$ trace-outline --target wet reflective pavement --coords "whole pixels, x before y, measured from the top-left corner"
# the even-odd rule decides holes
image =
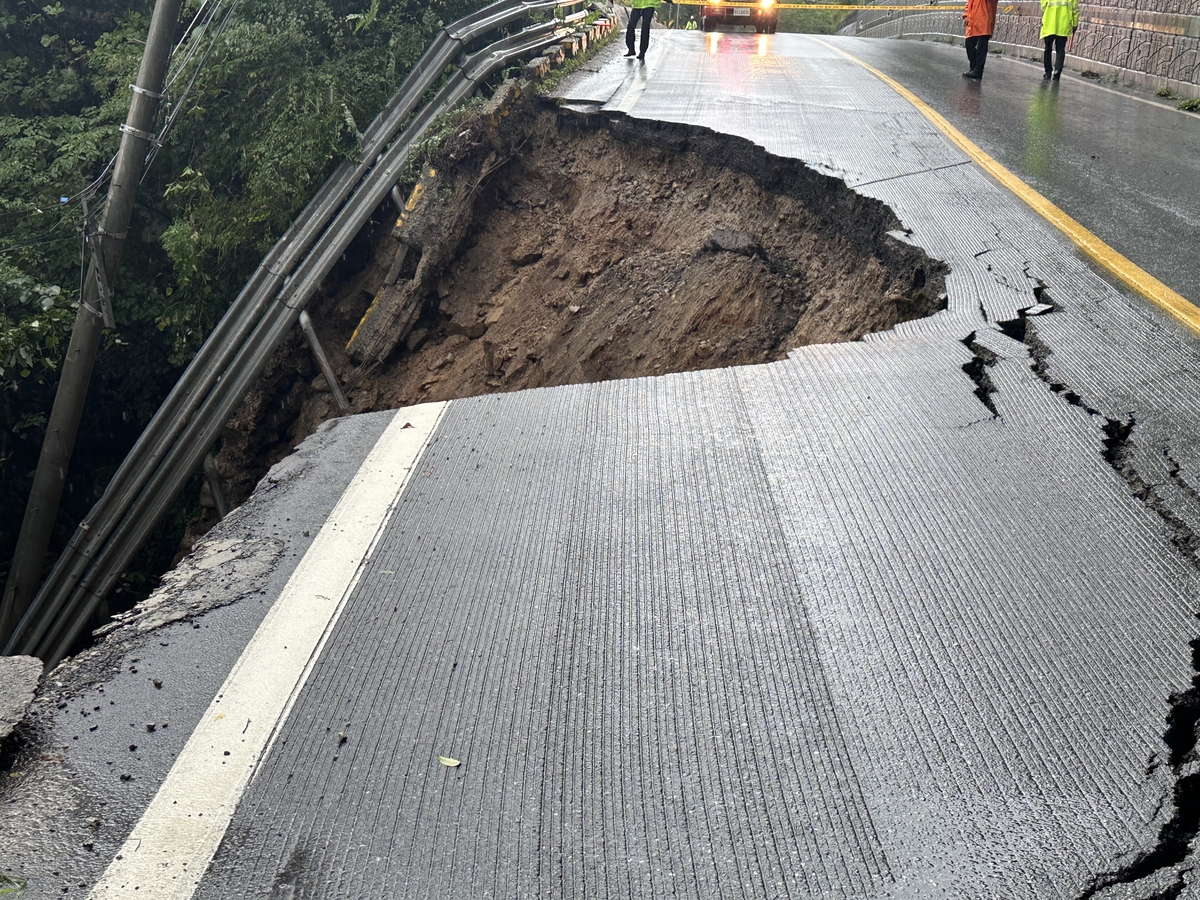
[[[1066,176],[1092,180],[1023,135],[1050,131],[1036,69],[993,59],[983,85],[963,86],[956,50],[896,42],[657,32],[646,67],[621,59],[616,44],[558,90],[564,101],[590,115],[692,124],[742,136],[838,178],[893,207],[909,239],[949,265],[947,310],[857,343],[804,348],[773,364],[483,397],[343,420],[305,444],[185,564],[157,605],[59,673],[36,718],[36,740],[0,804],[6,866],[30,877],[30,897],[623,897],[1040,898],[1190,896],[1193,878],[1177,846],[1148,857],[1165,826],[1188,827],[1188,741],[1164,743],[1173,696],[1190,688],[1200,580],[1193,543],[1200,521],[1200,345],[1188,329],[1113,283],[844,49],[907,83],[1006,165],[1050,173],[1064,209],[1087,220]],[[1172,129],[1189,118],[1144,104],[1131,110]],[[1070,80],[1058,86],[1057,121],[1066,90],[1134,103]],[[1120,248],[1148,268],[1135,240]]]
[[[1174,101],[1108,87],[1067,68],[1061,81],[1043,81],[1041,63],[992,56],[981,83],[964,80],[965,51],[933,42],[857,40],[838,45],[902,83],[996,159],[1124,255],[1191,301],[1200,304],[1200,267],[1194,250],[1200,243],[1200,114],[1176,110]]]

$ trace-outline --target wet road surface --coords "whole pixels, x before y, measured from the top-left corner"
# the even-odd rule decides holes
[[[1200,266],[1188,248],[1200,247],[1200,167],[1200,115],[1174,109],[1174,101],[1107,87],[1068,69],[1060,82],[1043,82],[1041,64],[1000,57],[990,58],[982,84],[961,79],[966,53],[960,48],[931,42],[862,40],[842,45],[859,58],[901,82],[995,158],[1105,241],[1194,303],[1200,303]]]

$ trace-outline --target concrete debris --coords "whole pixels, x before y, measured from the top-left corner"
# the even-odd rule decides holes
[[[534,58],[524,66],[524,72],[527,78],[539,81],[545,78],[550,73],[552,66],[550,59],[545,56]]]
[[[27,656],[0,657],[0,742],[6,740],[23,720],[28,709],[33,700],[43,672],[43,662],[39,659]]]

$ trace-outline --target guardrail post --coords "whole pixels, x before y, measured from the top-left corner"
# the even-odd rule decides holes
[[[227,499],[214,457],[211,452],[205,455],[203,466],[205,477],[214,501],[219,518],[223,519],[231,512],[231,507]]]
[[[350,412],[350,405],[318,339],[310,317],[307,311],[301,311],[299,318],[299,322],[315,359],[328,384],[341,413],[344,415]]]

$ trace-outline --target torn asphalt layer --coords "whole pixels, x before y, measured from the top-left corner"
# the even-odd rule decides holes
[[[26,710],[32,702],[42,674],[42,662],[38,659],[26,656],[0,657],[0,747],[24,718]]]

